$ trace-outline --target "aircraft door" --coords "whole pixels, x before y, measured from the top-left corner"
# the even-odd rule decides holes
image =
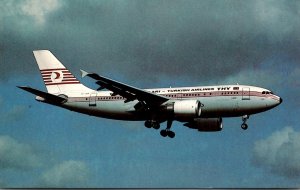
[[[247,88],[243,88],[242,91],[242,100],[250,100],[250,88],[246,87]]]
[[[183,93],[179,93],[177,96],[177,98],[181,100],[183,96]]]
[[[97,93],[96,92],[92,92],[90,95],[89,102],[89,106],[96,106],[96,101]]]

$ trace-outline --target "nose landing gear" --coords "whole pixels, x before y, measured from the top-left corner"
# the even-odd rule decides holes
[[[244,130],[248,129],[248,125],[246,123],[247,119],[249,119],[249,115],[244,115],[243,117],[242,115],[242,120],[243,122],[241,126],[242,129]]]
[[[248,125],[245,123],[244,122],[241,126],[242,129],[244,130],[248,129]]]

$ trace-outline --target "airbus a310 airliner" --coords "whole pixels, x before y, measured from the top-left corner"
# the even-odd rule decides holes
[[[221,131],[223,127],[222,122],[222,118],[227,117],[242,117],[242,121],[241,128],[245,130],[248,126],[246,122],[250,115],[266,111],[275,107],[281,103],[282,99],[269,90],[255,86],[237,85],[203,86],[170,88],[144,89],[137,88],[108,78],[95,73],[91,73],[81,70],[82,77],[88,76],[95,80],[99,87],[98,89],[94,90],[85,86],[48,50],[37,50],[33,52],[44,82],[48,92],[44,92],[27,86],[17,86],[22,89],[36,95],[36,100],[42,102],[50,104],[81,113],[104,118],[120,120],[145,121],[145,127],[150,128],[159,129],[161,123],[167,121],[167,127],[160,131],[161,136],[166,137],[174,138],[175,134],[171,129],[173,120],[184,122],[184,126],[201,131]]]

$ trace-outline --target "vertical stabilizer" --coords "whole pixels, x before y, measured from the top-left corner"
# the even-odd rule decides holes
[[[48,50],[35,50],[37,51],[33,51],[33,53],[39,68],[41,72],[42,77],[48,92],[52,94],[68,94],[76,92],[88,92],[93,91],[82,84],[80,82],[62,63]]]

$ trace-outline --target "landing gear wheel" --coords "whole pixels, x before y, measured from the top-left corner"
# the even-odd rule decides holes
[[[245,130],[249,127],[248,126],[246,123],[247,119],[249,119],[249,115],[244,115],[243,117],[242,115],[242,120],[243,122],[241,126],[242,129]]]
[[[166,130],[161,130],[160,132],[161,136],[166,137],[168,134]]]
[[[173,120],[168,120],[167,123],[167,128],[160,131],[161,136],[166,137],[167,136],[171,138],[174,138],[175,137],[175,133],[174,132],[170,130]]]
[[[160,127],[160,123],[154,120],[146,120],[144,124],[146,126],[144,127],[150,128],[159,129]]]
[[[159,129],[160,128],[160,124],[158,122],[154,122],[153,121],[152,126],[154,129]]]
[[[241,126],[242,129],[244,130],[248,129],[248,125],[245,123],[244,122]]]
[[[175,137],[175,133],[172,131],[168,131],[167,135],[169,136],[167,137],[174,138]]]
[[[150,122],[152,121],[146,120],[148,121],[145,121],[144,125],[146,126],[144,127],[151,128],[152,123]]]

